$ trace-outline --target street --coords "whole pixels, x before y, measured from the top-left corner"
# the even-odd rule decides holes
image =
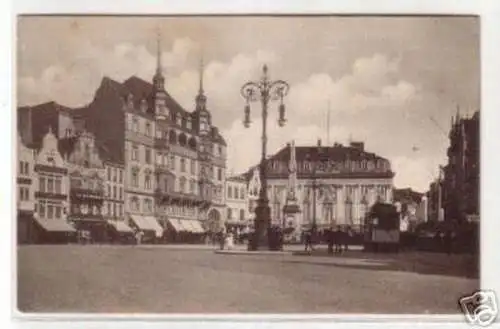
[[[412,253],[392,255],[376,255],[353,251],[341,256],[327,257],[321,250],[315,255],[299,255],[292,253],[277,255],[216,255],[211,247],[184,246],[101,246],[97,245],[43,246],[33,245],[18,247],[18,307],[21,312],[177,313],[421,313],[440,314],[459,313],[456,299],[477,289],[480,284],[474,269],[474,257],[467,255],[453,255]]]

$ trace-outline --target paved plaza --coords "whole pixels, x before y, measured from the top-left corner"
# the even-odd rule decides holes
[[[458,313],[457,298],[478,289],[479,283],[475,269],[476,260],[473,256],[414,253],[402,253],[395,255],[377,255],[353,250],[341,256],[328,257],[322,249],[311,255],[301,255],[299,246],[292,252],[275,255],[233,255],[215,254],[212,246],[100,246],[96,245],[78,246],[33,246],[18,247],[18,306],[22,312],[182,313],[432,313]]]

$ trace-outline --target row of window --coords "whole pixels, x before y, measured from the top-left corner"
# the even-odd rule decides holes
[[[135,144],[132,144],[131,155],[131,160],[140,162],[141,161],[139,145]],[[150,148],[146,147],[145,146],[144,157],[144,162],[147,164],[152,164],[152,151]]]
[[[123,183],[123,170],[118,168],[107,167],[107,180],[109,181]]]
[[[245,213],[244,209],[237,209],[227,208],[227,219],[230,220],[233,218],[233,215],[239,214],[239,220],[241,221],[245,220]]]
[[[52,219],[61,219],[64,211],[64,207],[61,203],[57,203],[45,200],[39,200],[35,210],[38,214],[39,218]]]
[[[124,216],[124,212],[123,205],[119,203],[107,202],[105,204],[105,215],[112,217],[120,217]]]
[[[123,187],[116,188],[118,187],[116,186],[112,186],[108,184],[107,186],[106,197],[114,199],[123,200]]]
[[[39,177],[39,190],[40,192],[49,193],[62,194],[62,176],[57,176],[45,175]]]
[[[130,207],[131,211],[139,212],[141,211],[141,207],[140,200],[138,197],[134,196],[130,198]],[[145,197],[142,201],[142,210],[143,212],[152,213],[153,211],[153,203],[152,199],[146,198]]]
[[[20,175],[30,176],[30,166],[29,162],[23,161],[19,161],[19,171]]]
[[[20,186],[18,190],[19,193],[18,198],[21,201],[29,201],[30,199],[30,191],[29,187],[26,187]]]
[[[244,200],[246,195],[245,188],[243,187],[237,188],[239,187],[229,185],[227,188],[227,197],[230,199],[239,199]]]
[[[198,214],[196,214],[196,209],[195,207],[191,207],[184,205],[180,205],[182,206],[169,206],[167,209],[167,213],[170,215],[177,216],[194,217]]]
[[[70,181],[71,187],[73,188],[77,188],[93,190],[100,190],[103,188],[103,184],[101,179],[91,178],[78,178],[72,177]]]

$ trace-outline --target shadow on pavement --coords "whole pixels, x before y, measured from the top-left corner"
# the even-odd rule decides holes
[[[422,274],[428,274],[478,279],[479,275],[479,261],[477,255],[452,255],[431,253],[415,252],[402,252],[395,254],[378,254],[354,251],[348,251],[342,254],[329,255],[326,251],[306,252],[301,251],[293,253],[294,256],[302,256],[295,260],[283,260],[283,262],[294,263],[305,263],[313,265],[355,269],[365,270],[386,271],[395,271],[412,272]]]

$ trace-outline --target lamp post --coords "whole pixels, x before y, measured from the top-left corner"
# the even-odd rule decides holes
[[[248,249],[254,250],[258,249],[260,245],[270,241],[266,241],[267,230],[270,226],[271,219],[270,214],[269,202],[267,194],[266,154],[267,142],[267,128],[268,106],[270,101],[280,101],[278,123],[280,127],[283,127],[286,121],[285,116],[285,106],[282,99],[288,94],[289,86],[285,81],[281,80],[271,81],[269,77],[267,65],[263,65],[263,75],[259,81],[251,81],[244,84],[241,89],[241,96],[245,99],[246,103],[244,110],[244,119],[243,124],[247,129],[250,125],[250,102],[261,102],[262,110],[262,142],[261,159],[259,167],[261,186],[257,206],[255,210],[255,234]]]

